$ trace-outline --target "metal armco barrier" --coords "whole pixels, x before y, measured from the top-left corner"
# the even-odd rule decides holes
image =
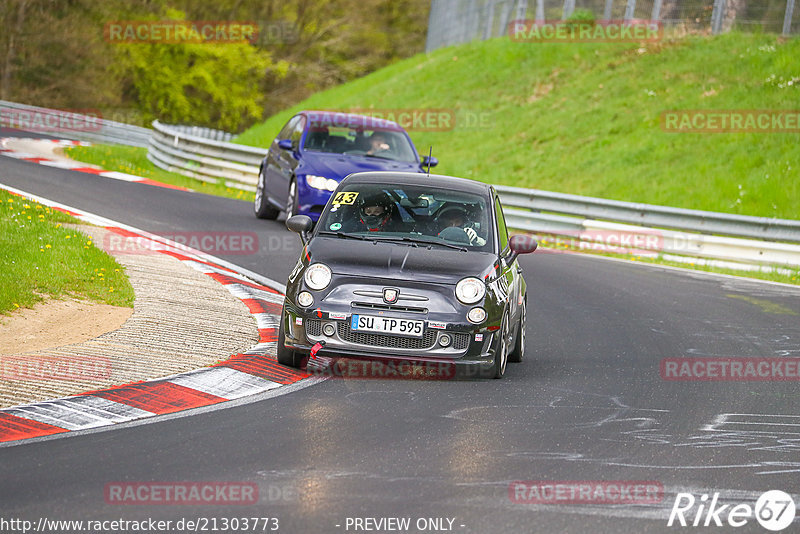
[[[259,166],[268,150],[208,138],[191,133],[191,127],[179,127],[162,124],[154,120],[152,136],[149,143],[147,157],[155,165],[165,170],[178,173],[205,181],[223,183],[231,187],[253,191],[257,183]]]
[[[0,100],[0,127],[18,128],[25,130],[65,139],[146,147],[150,136],[150,130],[146,128],[67,111],[44,108]]]
[[[583,242],[601,241],[610,235],[641,236],[640,242],[647,243],[647,237],[658,236],[656,245],[644,248],[659,253],[735,261],[749,265],[800,265],[800,238],[800,221],[746,216],[626,202],[505,186],[495,186],[502,199],[508,226],[529,232],[566,237]]]

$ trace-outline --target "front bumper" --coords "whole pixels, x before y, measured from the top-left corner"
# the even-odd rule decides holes
[[[452,316],[420,316],[413,313],[391,311],[391,318],[423,320],[425,324],[422,337],[411,337],[379,333],[353,331],[349,324],[353,313],[370,313],[370,311],[343,307],[339,309],[316,308],[312,310],[304,310],[287,299],[285,303],[284,323],[285,345],[306,355],[317,342],[324,341],[325,345],[318,355],[351,357],[367,359],[381,359],[435,362],[482,369],[493,366],[496,330],[485,324],[476,325],[466,322],[452,322]],[[326,335],[322,329],[327,323],[334,327],[333,335]],[[445,334],[452,340],[444,347],[440,342]]]

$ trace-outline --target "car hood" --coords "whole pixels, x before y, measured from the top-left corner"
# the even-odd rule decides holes
[[[307,249],[311,263],[321,262],[327,264],[335,274],[361,276],[372,278],[406,279],[429,282],[455,284],[462,278],[469,276],[483,277],[492,270],[497,258],[494,254],[482,252],[464,252],[435,245],[429,248],[423,245],[415,246],[403,244],[353,240],[334,237],[317,236],[310,242]]]
[[[377,158],[372,158],[357,156],[346,156],[338,154],[333,154],[306,152],[303,159],[302,172],[321,175],[327,178],[342,178],[354,172],[379,171],[422,172],[418,162],[400,162]]]

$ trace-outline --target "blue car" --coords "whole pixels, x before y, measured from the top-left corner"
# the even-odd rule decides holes
[[[406,131],[393,121],[361,115],[321,111],[302,111],[288,121],[274,140],[267,155],[261,163],[254,205],[255,216],[265,219],[276,219],[282,210],[287,219],[295,215],[306,215],[316,221],[339,182],[351,173],[367,171],[426,172],[438,163],[437,158],[420,157]]]

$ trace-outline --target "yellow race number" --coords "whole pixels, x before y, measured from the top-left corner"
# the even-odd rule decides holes
[[[359,193],[357,192],[339,192],[336,196],[333,201],[334,204],[340,204],[349,205],[353,205]]]

